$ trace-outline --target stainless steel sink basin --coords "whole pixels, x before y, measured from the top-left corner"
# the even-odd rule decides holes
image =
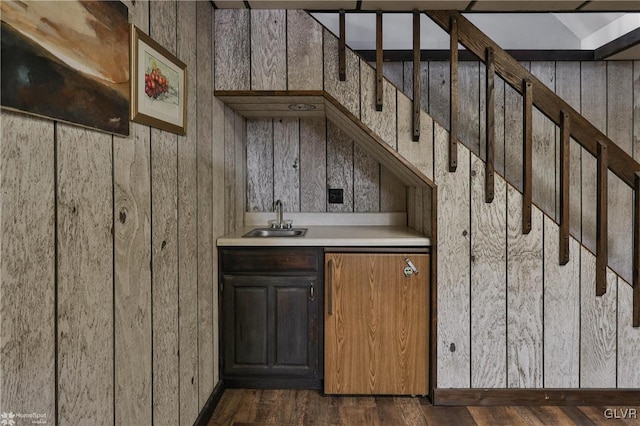
[[[303,237],[308,229],[304,228],[280,229],[268,228],[256,228],[247,233],[242,236],[248,238],[252,238],[259,237],[257,238],[288,237]]]

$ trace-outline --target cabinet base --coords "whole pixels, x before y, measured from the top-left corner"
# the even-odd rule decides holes
[[[323,380],[319,379],[284,378],[262,377],[245,377],[241,378],[225,377],[224,381],[226,388],[273,389],[304,389],[319,390],[323,389]]]

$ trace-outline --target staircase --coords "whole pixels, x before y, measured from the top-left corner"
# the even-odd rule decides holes
[[[273,12],[216,10],[216,64],[220,64],[218,46],[234,46],[234,51],[223,51],[225,63],[246,64],[252,71],[238,70],[229,86],[217,86],[223,79],[216,77],[216,95],[233,107],[235,97],[285,97],[302,102],[305,96],[323,97],[326,116],[383,159],[394,157],[389,164],[403,164],[411,174],[406,180],[409,225],[432,237],[438,261],[434,264],[432,297],[437,303],[437,359],[436,386],[440,388],[517,388],[640,387],[640,373],[636,372],[640,342],[640,285],[631,286],[607,265],[606,208],[607,169],[639,193],[636,162],[456,12],[428,12],[429,16],[448,32],[453,21],[457,39],[484,62],[516,90],[524,95],[525,142],[530,140],[532,111],[535,106],[562,129],[563,144],[561,212],[558,223],[537,207],[532,192],[530,143],[524,144],[523,194],[493,168],[490,143],[484,160],[456,140],[455,114],[450,133],[422,110],[416,120],[413,102],[347,47],[342,54],[341,41],[303,12],[290,10],[274,19]],[[571,137],[599,160],[599,234],[597,256],[568,233],[568,192],[565,186],[568,167],[566,149]],[[272,46],[285,45],[283,63],[288,75],[311,75],[308,84],[321,90],[307,93],[291,89],[291,81],[277,82],[279,73],[272,73],[271,83],[263,77],[257,86],[253,77],[238,81],[238,76],[277,68],[278,52]],[[261,40],[253,37],[252,20],[268,21],[262,14],[267,12],[275,27],[302,28],[299,34],[271,28],[271,34],[286,33],[281,41],[269,41],[269,55],[260,55]],[[304,61],[292,55],[301,39],[308,40]],[[235,101],[236,109],[246,114],[254,108]],[[317,74],[318,60],[322,63],[322,77]],[[633,211],[637,225],[640,208]],[[417,143],[415,123],[420,126]],[[275,105],[274,115],[284,108]],[[638,268],[634,262],[635,283]]]

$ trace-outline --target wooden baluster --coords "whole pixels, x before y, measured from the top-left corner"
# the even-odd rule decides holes
[[[342,8],[339,13],[339,44],[338,46],[339,50],[338,55],[339,77],[339,81],[346,81],[346,33],[345,12]]]
[[[531,231],[532,203],[532,125],[533,95],[532,82],[525,80],[523,89],[524,97],[523,120],[523,201],[522,224],[522,233],[527,234]]]
[[[560,219],[559,242],[559,265],[566,265],[569,261],[570,213],[569,200],[570,202],[570,118],[569,114],[562,112],[560,128],[561,133],[560,152]]]
[[[633,275],[632,279],[633,291],[633,327],[640,327],[640,172],[636,172],[634,180],[634,217],[633,264]]]
[[[382,13],[380,9],[376,13],[376,111],[382,111],[383,105],[383,52]]]
[[[449,151],[449,172],[455,172],[457,168],[457,144],[458,138],[457,133],[458,111],[458,24],[457,19],[453,17],[450,23],[450,53],[451,57],[450,62],[450,125],[449,134],[450,138]]]
[[[494,88],[495,84],[494,79],[495,74],[494,53],[493,48],[486,48],[486,124],[485,129],[486,135],[486,152],[485,175],[485,203],[491,203],[494,198],[494,145],[495,131]]]
[[[413,141],[419,141],[420,135],[420,125],[421,103],[420,94],[421,96],[420,75],[420,13],[416,10],[414,10],[413,15]]]
[[[601,296],[605,294],[607,289],[607,276],[606,272],[608,261],[608,237],[607,233],[608,211],[608,155],[606,142],[598,141],[597,150],[597,188],[596,249],[596,295]]]

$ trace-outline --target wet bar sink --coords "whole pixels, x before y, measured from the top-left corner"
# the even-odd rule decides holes
[[[241,237],[246,238],[263,238],[286,237],[302,237],[306,234],[307,228],[292,228],[288,229],[266,228],[255,228]]]

